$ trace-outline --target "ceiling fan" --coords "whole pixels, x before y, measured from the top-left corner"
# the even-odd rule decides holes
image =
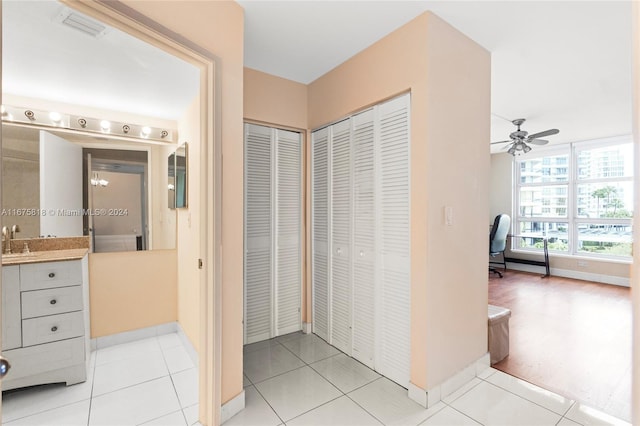
[[[538,145],[543,145],[548,144],[549,140],[539,139],[541,137],[553,135],[560,133],[558,129],[551,129],[529,135],[527,131],[521,130],[520,126],[525,122],[524,118],[516,119],[511,121],[518,129],[509,135],[510,140],[494,142],[490,145],[508,143],[511,145],[506,145],[503,150],[508,148],[508,153],[514,156],[529,152],[532,148],[527,144]]]

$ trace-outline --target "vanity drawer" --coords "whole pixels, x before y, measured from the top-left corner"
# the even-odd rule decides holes
[[[21,297],[22,319],[25,319],[83,310],[82,286],[74,286],[72,287],[65,287],[34,291],[22,292]]]
[[[23,338],[23,347],[31,346],[80,336],[84,335],[83,311],[74,312],[37,318],[27,319],[22,321]]]
[[[12,350],[3,351],[2,355],[11,361],[12,367],[10,374],[7,378],[12,380],[43,373],[54,370],[59,370],[85,362],[84,338],[80,337],[71,339],[54,342],[42,345],[20,348]]]
[[[77,285],[82,285],[82,268],[80,259],[71,261],[49,262],[41,263],[25,264],[21,265],[20,273],[21,291],[27,291]]]

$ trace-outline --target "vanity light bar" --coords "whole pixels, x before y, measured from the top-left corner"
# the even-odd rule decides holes
[[[176,142],[176,132],[170,129],[165,129],[136,124],[117,122],[108,120],[41,110],[3,105],[1,109],[2,121],[45,127],[58,128],[84,132],[128,138],[140,140],[166,142]]]

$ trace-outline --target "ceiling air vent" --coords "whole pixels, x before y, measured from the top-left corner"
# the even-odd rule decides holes
[[[65,9],[56,16],[55,21],[95,38],[101,38],[108,32],[109,28],[103,24],[97,21],[79,13],[69,9]]]

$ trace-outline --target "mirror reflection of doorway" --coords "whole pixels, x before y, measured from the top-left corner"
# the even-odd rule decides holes
[[[92,251],[96,253],[123,251],[147,250],[149,246],[147,217],[148,205],[147,183],[148,175],[148,156],[146,151],[138,151],[84,148],[83,153],[85,175],[83,203],[89,214],[84,215],[84,234],[91,236]]]

